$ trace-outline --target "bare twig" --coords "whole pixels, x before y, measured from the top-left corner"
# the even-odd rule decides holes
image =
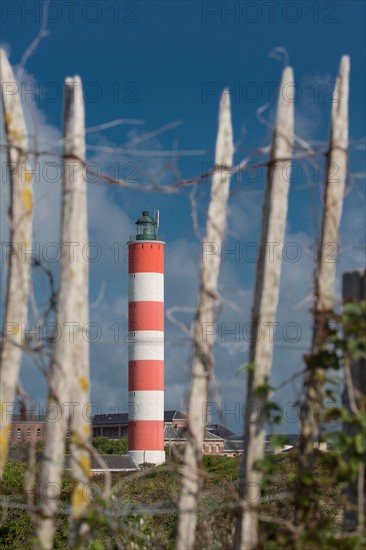
[[[31,43],[26,49],[21,59],[19,67],[17,73],[17,79],[20,85],[21,84],[26,64],[29,58],[36,50],[38,46],[42,39],[48,35],[47,29],[48,19],[45,15],[48,9],[49,0],[45,0],[42,9],[42,20],[40,29],[37,35]]]

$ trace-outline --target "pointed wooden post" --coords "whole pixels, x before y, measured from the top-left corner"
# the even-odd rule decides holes
[[[341,60],[332,103],[331,125],[328,156],[326,170],[325,190],[322,231],[317,264],[315,272],[315,294],[313,335],[311,352],[307,360],[308,365],[304,380],[305,397],[301,412],[300,425],[300,437],[296,508],[296,521],[301,530],[311,530],[316,521],[316,511],[311,509],[315,504],[312,485],[309,485],[309,476],[313,476],[314,454],[314,444],[319,442],[320,428],[320,410],[324,399],[323,388],[325,372],[321,365],[314,367],[314,359],[323,349],[326,339],[327,320],[334,306],[334,287],[339,239],[339,227],[341,218],[347,170],[348,152],[348,109],[350,58],[344,55]]]
[[[10,179],[10,206],[9,211],[10,233],[8,278],[0,357],[0,396],[1,400],[0,437],[0,478],[8,456],[8,433],[11,427],[13,403],[17,386],[22,356],[22,347],[25,341],[25,332],[27,324],[27,301],[30,281],[31,263],[29,252],[32,245],[32,219],[33,201],[32,176],[26,165],[28,144],[26,127],[21,103],[18,91],[18,85],[5,53],[1,48],[0,53],[0,81],[2,93],[2,103],[7,143],[7,167]]]
[[[91,458],[90,454],[91,428],[89,416],[90,394],[89,369],[89,352],[88,335],[85,331],[89,324],[88,283],[89,270],[87,258],[81,253],[76,258],[75,264],[72,268],[75,272],[75,288],[74,305],[76,317],[79,324],[76,330],[76,338],[72,350],[73,359],[72,366],[73,372],[71,386],[71,401],[78,404],[71,419],[71,475],[73,479],[72,502],[72,512],[69,542],[72,548],[77,539],[88,536],[88,527],[83,521],[83,515],[88,505],[88,485],[90,476]],[[68,170],[72,171],[75,182],[70,200],[72,205],[70,210],[68,224],[76,226],[78,241],[81,251],[85,251],[88,243],[88,235],[86,183],[86,179],[82,161],[85,160],[85,142],[84,109],[81,80],[77,77],[66,79],[65,88],[66,92],[65,127],[65,148],[64,171],[67,177]],[[74,156],[82,160],[75,165]]]
[[[264,202],[260,242],[261,253],[257,263],[254,303],[252,311],[252,330],[249,362],[256,368],[249,370],[247,387],[244,447],[239,495],[240,501],[235,537],[235,548],[248,550],[258,548],[258,515],[257,510],[261,479],[261,473],[256,467],[256,462],[264,457],[265,427],[265,415],[264,406],[268,398],[265,388],[269,377],[272,361],[273,341],[270,335],[274,325],[278,302],[280,278],[287,212],[290,172],[288,168],[293,146],[294,108],[293,98],[294,80],[292,68],[286,67],[283,74],[279,91],[276,120],[274,129]],[[268,243],[274,244],[274,256],[270,257]]]
[[[86,181],[83,171],[85,151],[84,107],[81,82],[79,77],[65,79],[64,147],[63,207],[62,218],[62,251],[60,271],[60,282],[56,316],[58,335],[54,343],[51,367],[49,374],[49,395],[48,404],[51,411],[47,419],[44,457],[42,462],[40,482],[40,497],[36,533],[42,550],[52,548],[58,504],[58,499],[64,462],[66,432],[70,420],[72,435],[71,453],[72,457],[72,476],[74,480],[72,495],[72,522],[70,538],[74,540],[79,529],[79,523],[87,503],[87,493],[85,488],[90,472],[90,457],[87,447],[90,436],[90,426],[86,419],[87,411],[85,407],[89,400],[88,345],[83,332],[88,321],[88,264],[83,255],[87,239]],[[70,419],[68,403],[74,403]],[[56,422],[53,409],[58,413]],[[71,248],[68,243],[77,243]]]
[[[201,486],[200,466],[204,433],[204,412],[208,397],[208,386],[212,371],[212,347],[214,338],[210,329],[206,334],[206,329],[213,326],[215,319],[215,307],[217,303],[217,285],[221,260],[221,256],[216,250],[217,245],[221,245],[225,235],[227,216],[227,203],[229,194],[230,172],[232,166],[234,149],[233,142],[229,92],[225,89],[221,98],[219,116],[219,125],[216,144],[215,159],[216,170],[212,178],[211,196],[208,213],[205,239],[203,243],[204,252],[201,267],[199,299],[193,327],[193,343],[194,347],[188,417],[188,437],[185,450],[183,472],[179,502],[179,510],[178,533],[176,545],[177,550],[190,550],[194,546],[195,536],[197,505]]]

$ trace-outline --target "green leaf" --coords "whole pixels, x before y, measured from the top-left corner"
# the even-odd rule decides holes
[[[254,371],[256,367],[255,363],[247,363],[238,368],[236,372],[236,377],[244,372],[252,372]]]
[[[357,453],[361,455],[365,453],[366,449],[366,438],[365,434],[361,433],[359,433],[355,436],[354,441],[354,445]]]
[[[333,420],[339,420],[341,417],[341,411],[339,407],[331,406],[333,407],[326,408],[328,409],[324,412],[323,419],[326,420],[332,421]]]
[[[255,467],[256,469],[261,471],[264,473],[269,473],[271,470],[274,464],[274,457],[270,455],[268,455],[261,459],[258,459],[255,463]]]
[[[307,474],[303,474],[301,477],[303,484],[310,487],[310,486],[314,485],[314,477],[311,475]]]
[[[286,435],[282,434],[276,434],[278,435],[271,436],[270,441],[273,448],[280,448],[287,444],[289,444],[289,439]]]
[[[336,399],[334,395],[334,391],[329,389],[328,388],[325,392],[325,396],[329,398],[333,403],[336,402]]]
[[[282,410],[281,406],[277,403],[273,402],[268,402],[264,404],[264,409],[265,417],[274,424],[277,425],[281,424],[282,420]]]
[[[255,392],[256,395],[260,397],[267,397],[270,392],[270,391],[274,389],[268,382],[266,382],[256,387]]]
[[[347,450],[352,442],[352,438],[343,432],[335,431],[327,433],[323,436],[326,441],[328,441],[331,447],[340,451],[343,453]]]
[[[256,364],[252,362],[253,363],[247,363],[245,366],[246,370],[250,371],[254,371],[256,368]]]
[[[265,404],[265,408],[266,412],[275,411],[282,411],[282,409],[280,405],[278,403],[274,402],[268,402]]]

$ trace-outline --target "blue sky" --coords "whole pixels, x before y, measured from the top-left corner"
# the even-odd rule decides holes
[[[270,145],[270,129],[255,116],[258,108],[271,101],[263,116],[269,121],[273,120],[276,97],[269,93],[280,79],[283,64],[269,55],[276,48],[285,48],[294,71],[298,94],[295,133],[312,144],[322,142],[323,151],[328,135],[331,95],[341,55],[351,56],[350,101],[350,173],[343,217],[338,272],[364,266],[363,248],[365,185],[359,174],[364,172],[365,137],[365,3],[360,1],[336,2],[111,2],[94,2],[49,2],[47,34],[25,66],[23,90],[28,90],[26,106],[36,114],[41,142],[56,150],[62,123],[62,88],[65,77],[76,74],[82,77],[86,98],[86,127],[90,127],[120,118],[143,119],[144,125],[124,125],[88,134],[88,158],[108,173],[118,164],[121,177],[133,170],[139,182],[165,184],[200,175],[213,160],[220,93],[224,85],[230,88],[236,163],[248,156],[253,162],[267,160],[255,150]],[[92,398],[106,412],[117,403],[122,411],[127,401],[126,345],[107,342],[111,335],[110,325],[126,322],[127,285],[123,246],[141,209],[161,209],[161,230],[166,242],[166,308],[195,305],[199,270],[200,248],[192,228],[192,206],[186,194],[139,193],[112,187],[100,183],[89,183],[89,227],[91,240],[100,244],[104,259],[90,266],[91,318],[102,327],[103,343],[91,344]],[[273,379],[276,384],[301,367],[301,354],[307,349],[310,333],[309,303],[305,300],[311,294],[313,262],[308,247],[315,240],[321,221],[321,172],[323,159],[306,171],[306,163],[297,163],[302,175],[292,179],[286,240],[300,243],[303,258],[297,263],[284,262],[279,311],[280,328],[293,321],[303,328],[300,340],[292,344],[280,334],[274,350]],[[218,321],[218,342],[215,348],[217,382],[221,394],[219,399],[232,409],[243,405],[244,378],[235,376],[236,369],[246,361],[247,346],[245,341],[236,342],[222,334],[222,323],[231,328],[238,321],[242,327],[249,321],[255,264],[246,257],[237,262],[230,258],[221,265],[220,293],[240,306],[241,313],[222,305]],[[227,243],[232,247],[258,241],[265,169],[252,184],[248,174],[232,183]],[[1,10],[2,42],[15,69],[39,29],[42,2],[3,2]],[[166,318],[166,408],[184,408],[189,380],[190,341]],[[39,197],[49,190],[35,208],[35,239],[44,244],[58,239],[59,207],[59,183],[40,180],[35,187]],[[136,145],[133,149],[155,152],[155,156],[133,156],[123,153],[108,153],[94,147],[122,147],[143,134],[178,120],[183,122],[178,127]],[[22,379],[36,401],[44,399],[44,384],[26,359]],[[197,188],[198,215],[203,233],[209,181]],[[159,150],[204,150],[207,154],[184,156],[168,167],[173,158],[157,155]],[[276,396],[283,404],[293,400],[297,390],[289,385]],[[40,304],[47,299],[45,280],[34,279]],[[236,431],[241,432],[241,422],[229,415],[226,422]],[[118,241],[121,252],[120,261],[114,261],[112,247]],[[191,314],[179,313],[180,318],[189,324]],[[29,134],[35,134],[29,113]],[[286,423],[286,430],[294,431],[295,425]],[[299,189],[317,179],[315,186]]]

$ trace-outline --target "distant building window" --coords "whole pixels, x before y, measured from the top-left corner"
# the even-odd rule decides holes
[[[10,429],[8,432],[8,437],[10,438],[12,433]]]
[[[37,428],[36,434],[38,438],[41,436],[41,429],[39,428]]]
[[[216,453],[219,453],[220,451],[220,445],[218,444],[216,444]]]
[[[66,438],[69,438],[70,434],[69,431],[66,431]]]
[[[31,429],[28,429],[27,432],[27,437],[30,438],[31,434]]]
[[[212,454],[212,444],[209,444],[209,453]]]
[[[18,439],[20,439],[22,434],[22,431],[19,427],[17,430],[17,435]]]

